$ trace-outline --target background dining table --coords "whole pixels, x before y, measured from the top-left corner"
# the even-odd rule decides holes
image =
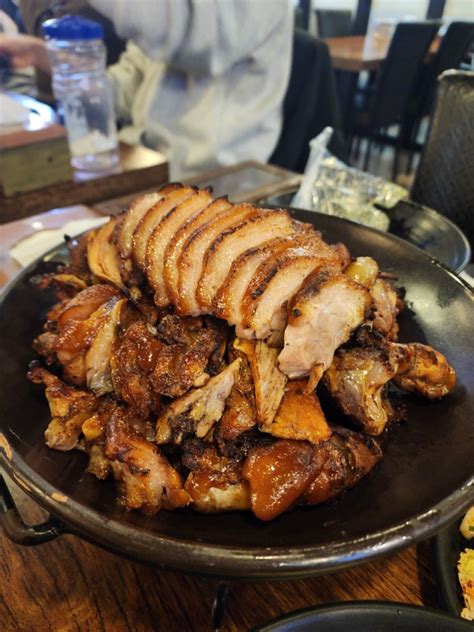
[[[379,69],[387,55],[391,39],[391,32],[387,29],[381,32],[377,30],[366,36],[349,36],[328,38],[324,40],[328,46],[333,66],[335,70],[341,70],[353,72],[371,71],[375,71]],[[441,38],[438,34],[434,39],[429,49],[428,56],[430,57],[436,53],[440,45]]]
[[[0,533],[0,619],[2,631],[68,632],[89,630],[93,632],[147,632],[155,630],[200,632],[211,629],[211,612],[219,581],[214,578],[191,576],[155,568],[119,557],[72,535],[65,535],[36,547],[27,547],[14,544]],[[431,556],[430,542],[424,542],[388,557],[331,575],[288,581],[234,582],[228,587],[221,629],[226,632],[241,632],[287,612],[316,604],[352,600],[388,600],[440,608]],[[8,248],[28,233],[28,226],[54,228],[77,218],[98,218],[107,208],[99,209],[82,206],[53,211],[0,227],[0,243],[3,248],[1,264],[4,273],[0,285],[4,285],[19,269],[18,264],[8,258]],[[31,524],[45,518],[45,513],[10,480],[9,487],[25,521]]]

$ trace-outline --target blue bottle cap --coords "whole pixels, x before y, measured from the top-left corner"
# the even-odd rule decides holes
[[[104,32],[101,24],[91,20],[75,15],[67,15],[60,18],[48,20],[42,24],[43,32],[47,39],[66,40],[82,40],[103,39]]]

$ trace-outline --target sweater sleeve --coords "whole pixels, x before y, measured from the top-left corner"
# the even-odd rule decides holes
[[[219,76],[236,64],[251,59],[254,52],[268,40],[283,21],[291,20],[292,6],[291,0],[143,0],[132,4],[126,0],[91,0],[92,5],[112,20],[119,35],[132,40],[152,59],[163,61],[176,69],[195,76]]]
[[[115,107],[118,120],[124,124],[129,123],[133,104],[138,89],[143,79],[144,71],[144,67],[146,60],[143,54],[138,47],[131,42],[129,42],[125,51],[121,56],[118,62],[108,67],[108,75],[112,83],[114,93]]]

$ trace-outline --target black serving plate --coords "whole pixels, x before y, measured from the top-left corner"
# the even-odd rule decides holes
[[[461,553],[467,548],[474,548],[474,542],[464,538],[459,529],[461,521],[460,519],[438,533],[433,540],[433,553],[435,572],[438,582],[438,587],[441,598],[447,610],[454,615],[459,617],[462,610],[465,606],[461,587],[458,579],[457,564]]]
[[[365,601],[367,602],[346,602],[335,604],[319,606],[298,611],[282,617],[254,629],[253,632],[384,632],[473,632],[474,625],[453,618],[441,612],[423,607],[390,602]]]
[[[344,220],[297,210],[293,214],[302,221],[313,222],[329,242],[343,241],[355,256],[365,254],[377,258],[383,270],[398,275],[398,284],[405,287],[410,308],[400,316],[401,340],[427,342],[446,354],[457,371],[458,383],[450,395],[437,403],[406,397],[409,422],[392,427],[384,445],[384,458],[366,478],[336,502],[293,510],[268,523],[259,522],[249,511],[205,516],[188,509],[175,512],[162,511],[154,517],[121,510],[116,503],[113,482],[101,482],[85,472],[86,456],[78,452],[63,453],[46,448],[42,435],[50,417],[43,389],[28,382],[24,376],[32,356],[31,341],[40,331],[52,296],[36,291],[28,281],[34,275],[51,269],[51,262],[40,260],[21,273],[4,293],[0,309],[0,463],[28,493],[64,523],[67,530],[124,555],[179,570],[230,577],[263,578],[295,577],[334,571],[398,550],[428,537],[461,515],[474,498],[474,435],[472,421],[474,398],[473,342],[474,338],[474,295],[458,277],[418,249],[397,238]],[[57,249],[47,259],[63,256]]]

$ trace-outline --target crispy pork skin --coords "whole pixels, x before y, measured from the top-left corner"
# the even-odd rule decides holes
[[[191,196],[195,195],[196,191],[195,187],[177,187],[162,198],[157,200],[155,204],[147,210],[140,220],[133,233],[132,240],[132,257],[139,270],[144,273],[146,269],[146,254],[149,240],[154,231],[167,216],[174,211],[175,208]]]
[[[200,438],[205,437],[214,425],[221,417],[228,397],[232,388],[239,369],[240,359],[237,359],[214,377],[204,386],[191,391],[185,395],[173,401],[158,418],[156,428],[156,443],[161,444],[170,442],[180,444],[184,436],[194,434]]]
[[[196,298],[196,290],[203,268],[204,257],[208,249],[216,238],[228,228],[257,213],[255,207],[249,204],[241,204],[232,207],[223,212],[217,217],[211,220],[204,225],[194,230],[184,244],[178,262],[179,273],[178,294],[178,301],[175,307],[179,314],[195,316],[201,314],[202,310]]]
[[[174,240],[177,231],[191,219],[201,213],[213,201],[209,190],[204,189],[199,191],[174,208],[161,220],[160,224],[156,227],[148,241],[146,252],[146,275],[149,283],[154,292],[155,303],[160,307],[167,307],[170,303],[170,298],[167,291],[164,274],[165,258],[166,249],[169,243]]]
[[[243,478],[248,481],[250,488],[251,509],[259,519],[266,521],[271,520],[297,504],[318,472],[321,465],[315,457],[313,446],[307,442],[286,440],[278,440],[270,445],[256,448],[250,451],[242,470]]]
[[[366,435],[341,428],[335,428],[331,439],[315,449],[315,455],[318,460],[318,465],[322,464],[318,473],[305,492],[301,500],[303,504],[313,505],[328,501],[336,497],[354,485],[371,470],[382,457],[382,452],[377,442]]]
[[[227,198],[219,198],[210,204],[200,213],[186,222],[177,232],[173,239],[170,240],[166,249],[165,254],[164,274],[167,291],[171,301],[175,306],[178,302],[179,292],[179,267],[178,262],[188,239],[194,232],[225,211],[233,207]]]
[[[279,237],[283,237],[293,233],[294,229],[290,216],[286,211],[261,211],[240,223],[228,228],[215,239],[209,247],[204,257],[203,268],[196,292],[196,297],[203,310],[212,312],[212,307],[215,295],[225,280],[234,260],[247,250],[260,245],[269,240]]]
[[[385,386],[396,374],[406,355],[402,349],[394,346],[379,345],[368,347],[357,347],[349,349],[341,349],[337,351],[331,365],[324,375],[324,384],[332,397],[344,414],[348,415],[365,433],[372,435],[378,435],[382,433],[389,419],[391,408],[385,392]]]
[[[83,423],[92,416],[98,405],[98,400],[92,393],[78,389],[64,382],[38,365],[33,365],[28,375],[28,379],[37,384],[43,384],[46,388],[46,394],[52,418],[45,432],[46,444],[51,448],[63,451],[71,450],[77,446]]]
[[[288,324],[284,336],[284,346],[279,356],[279,367],[290,379],[305,376],[311,373],[314,368],[318,376],[312,375],[312,386],[316,385],[323,373],[331,364],[335,350],[349,338],[351,332],[364,321],[366,311],[370,305],[370,296],[367,288],[354,282],[342,273],[335,273],[333,269],[316,270],[291,300],[288,309]]]
[[[404,362],[400,364],[399,370],[393,379],[394,383],[403,390],[415,393],[430,399],[435,399],[445,396],[454,388],[456,381],[456,374],[454,368],[450,366],[445,356],[428,345],[417,343],[410,343],[405,345],[392,345],[398,349],[402,349],[406,353]]]

